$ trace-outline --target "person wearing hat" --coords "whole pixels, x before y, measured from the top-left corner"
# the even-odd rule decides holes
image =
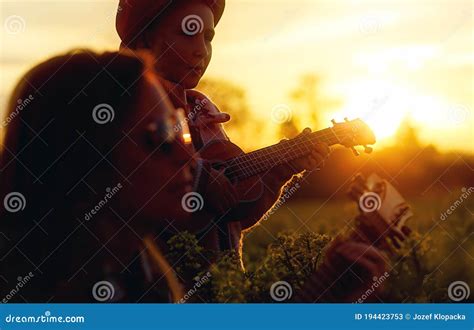
[[[176,108],[183,108],[187,112],[194,149],[198,150],[213,139],[229,139],[221,124],[230,120],[230,115],[221,112],[206,96],[194,89],[207,69],[212,55],[212,41],[215,34],[214,29],[219,22],[224,12],[225,0],[120,0],[116,21],[116,28],[121,40],[121,47],[134,50],[146,49],[152,52],[156,59],[155,66],[165,90]],[[276,166],[262,177],[264,193],[249,209],[246,220],[227,223],[227,228],[229,249],[235,249],[240,252],[242,231],[251,227],[272,207],[280,195],[282,186],[295,174],[322,166],[329,153],[327,144],[317,144],[312,154],[283,165]],[[204,191],[198,191],[204,198],[204,205],[218,215],[223,215],[238,203],[235,189],[223,172],[212,169],[206,162],[199,162],[202,166],[198,171],[196,188],[206,186]],[[201,241],[205,247],[219,251],[223,249],[217,239],[219,228],[212,228]],[[198,112],[195,105],[201,105]]]

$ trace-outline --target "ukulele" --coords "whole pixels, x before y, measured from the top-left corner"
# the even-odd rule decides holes
[[[350,122],[346,117],[344,122],[338,123],[332,119],[333,127],[298,136],[292,139],[286,140],[268,147],[247,153],[231,142],[226,140],[213,140],[198,151],[200,157],[211,162],[213,169],[224,170],[225,174],[234,185],[238,196],[239,204],[224,215],[218,216],[202,209],[194,215],[205,223],[220,223],[222,248],[229,249],[226,242],[227,222],[245,219],[248,208],[248,203],[254,202],[262,196],[264,188],[261,176],[276,166],[307,155],[312,152],[315,143],[324,142],[330,146],[341,145],[352,149],[355,155],[360,155],[354,146],[363,146],[366,153],[372,152],[370,145],[374,144],[376,140],[374,134],[366,123],[359,119],[351,120]]]
[[[382,287],[382,283],[387,275],[380,269],[385,269],[384,258],[380,260],[382,264],[378,273],[364,278],[361,274],[354,276],[354,269],[357,274],[358,262],[362,257],[352,263],[341,270],[341,265],[347,265],[347,261],[341,261],[341,256],[336,252],[338,248],[348,248],[347,243],[365,243],[366,250],[375,248],[389,255],[395,255],[410,232],[409,228],[405,226],[406,221],[413,216],[409,206],[396,189],[387,181],[380,178],[376,174],[372,174],[366,181],[361,175],[356,176],[352,184],[349,194],[352,199],[358,203],[360,214],[355,218],[354,228],[334,239],[327,250],[324,260],[295,296],[295,301],[300,302],[355,302],[370,290],[371,294]],[[355,283],[359,286],[354,290],[354,287],[347,287],[347,283]],[[366,299],[373,298],[369,295]]]

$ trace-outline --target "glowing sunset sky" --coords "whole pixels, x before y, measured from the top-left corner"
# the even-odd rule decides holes
[[[474,152],[473,45],[472,1],[445,0],[441,1],[334,0],[330,1],[272,0],[228,0],[225,14],[216,31],[213,60],[205,76],[223,78],[236,83],[245,88],[250,105],[256,116],[268,119],[267,131],[272,131],[271,112],[275,105],[289,103],[289,91],[296,86],[301,74],[314,73],[321,77],[323,91],[329,97],[343,101],[330,113],[323,113],[325,122],[332,118],[361,117],[371,124],[382,142],[388,142],[402,120],[408,116],[418,128],[423,142],[433,143],[444,150],[452,149]],[[119,39],[115,32],[115,14],[118,2],[110,0],[96,1],[65,0],[61,1],[2,1],[0,3],[0,17],[2,21],[0,71],[0,105],[2,114],[8,96],[17,80],[29,67],[50,56],[79,47],[86,47],[101,51],[118,49]],[[12,31],[12,21],[21,25],[19,31]],[[262,144],[275,142],[270,134]],[[296,117],[303,118],[305,114],[295,113]]]

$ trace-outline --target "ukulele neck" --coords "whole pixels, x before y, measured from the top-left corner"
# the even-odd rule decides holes
[[[232,158],[222,164],[226,167],[226,174],[230,179],[239,181],[266,172],[276,166],[309,154],[314,149],[314,145],[319,142],[323,142],[329,145],[340,144],[342,140],[338,137],[345,135],[347,128],[339,127],[332,127],[304,135],[299,136],[293,139],[283,141],[277,144]]]

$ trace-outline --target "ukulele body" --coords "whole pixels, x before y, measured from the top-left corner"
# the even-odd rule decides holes
[[[215,168],[218,169],[223,169],[217,165],[217,164],[230,159],[244,154],[244,151],[239,147],[230,141],[218,139],[220,140],[213,140],[198,151],[201,158],[211,162],[212,164],[216,164]],[[238,181],[234,181],[233,184],[236,189],[240,203],[249,203],[254,202],[261,198],[264,192],[263,183],[260,176],[255,176]]]

